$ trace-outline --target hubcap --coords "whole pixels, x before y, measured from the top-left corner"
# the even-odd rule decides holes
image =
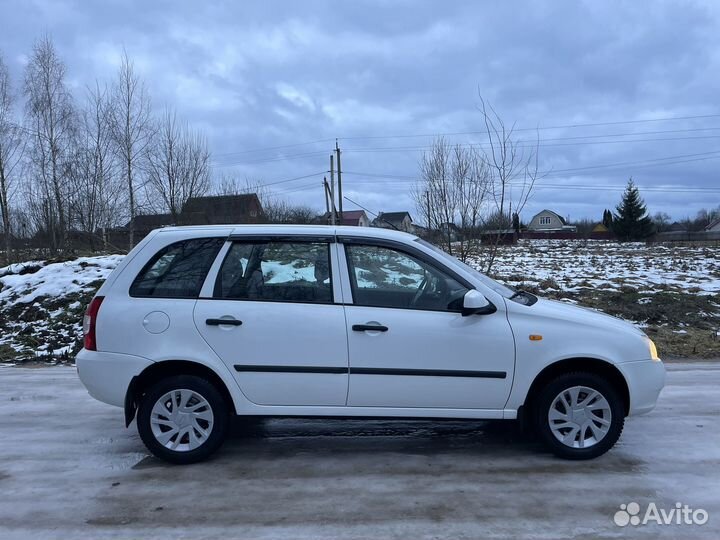
[[[169,449],[180,452],[185,452],[193,450],[205,443],[212,431],[214,419],[212,409],[209,403],[203,396],[196,392],[188,389],[177,389],[169,392],[160,397],[152,408],[150,419],[152,432],[158,442]]]
[[[610,427],[612,418],[610,405],[604,396],[599,392],[591,388],[583,386],[575,386],[564,390],[553,400],[548,413],[548,420],[551,431],[556,438],[565,445],[572,448],[587,448],[595,445],[605,437]]]

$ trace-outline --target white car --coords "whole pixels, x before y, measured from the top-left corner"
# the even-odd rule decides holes
[[[166,228],[154,231],[126,256],[89,304],[84,322],[85,343],[76,360],[79,376],[91,395],[100,401],[125,408],[126,426],[137,416],[138,433],[153,455],[175,463],[191,463],[207,457],[222,445],[232,415],[450,418],[519,420],[532,427],[552,451],[565,458],[584,459],[602,455],[619,439],[626,416],[647,413],[653,408],[664,384],[665,370],[652,341],[637,327],[601,313],[515,291],[491,279],[413,235],[383,229],[354,227],[246,225]]]

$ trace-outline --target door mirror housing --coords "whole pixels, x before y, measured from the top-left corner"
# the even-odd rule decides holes
[[[476,314],[481,315],[490,314],[496,312],[497,308],[490,302],[481,293],[476,290],[469,290],[465,295],[463,301],[462,316],[467,316]]]

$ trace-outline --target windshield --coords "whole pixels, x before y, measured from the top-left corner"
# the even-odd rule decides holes
[[[445,259],[452,263],[459,265],[479,279],[485,285],[504,297],[510,299],[516,295],[517,291],[510,287],[502,284],[494,280],[453,256],[436,246],[422,239],[418,238],[415,240],[422,245],[431,249],[436,253],[440,255]]]

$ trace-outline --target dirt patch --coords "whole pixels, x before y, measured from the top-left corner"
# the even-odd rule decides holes
[[[545,298],[569,301],[581,306],[593,308],[613,316],[631,321],[642,326],[644,331],[655,341],[661,355],[682,358],[720,358],[720,295],[700,295],[691,293],[661,292],[649,294],[632,287],[625,286],[619,291],[614,290],[585,288],[573,291],[565,291],[554,289],[542,289],[536,286],[522,287]]]
[[[81,293],[74,293],[59,297],[42,297],[31,303],[23,304],[19,303],[7,304],[2,308],[3,316],[0,320],[0,333],[7,336],[12,336],[12,346],[5,344],[0,345],[0,361],[21,363],[32,362],[73,363],[75,354],[82,348],[82,319],[85,308],[94,295],[101,282],[92,283],[92,289]]]

